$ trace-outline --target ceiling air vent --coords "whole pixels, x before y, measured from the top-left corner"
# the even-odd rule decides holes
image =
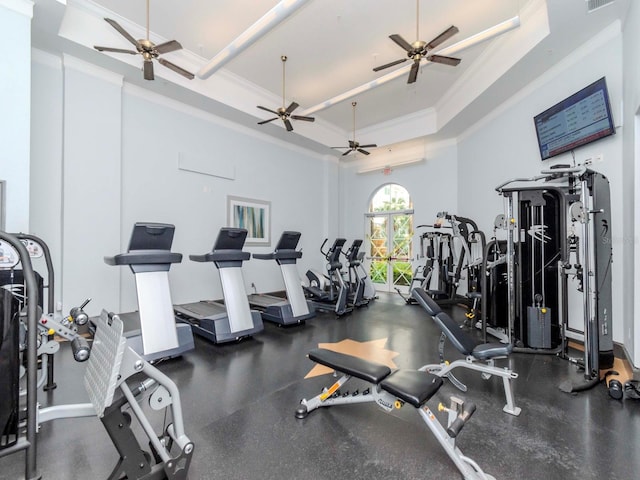
[[[586,0],[588,11],[590,13],[601,8],[610,4],[614,3],[615,0]]]

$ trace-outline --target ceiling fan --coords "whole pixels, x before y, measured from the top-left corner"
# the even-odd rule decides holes
[[[281,56],[283,72],[283,79],[282,86],[283,84],[282,95],[283,99],[282,106],[275,110],[270,109],[263,106],[256,106],[277,116],[257,123],[260,125],[271,122],[279,118],[283,121],[287,131],[293,131],[292,125],[289,119],[299,120],[311,122],[315,122],[315,118],[306,116],[292,115],[292,112],[299,106],[296,102],[292,102],[289,106],[285,108],[285,64],[287,60],[287,56]]]
[[[348,147],[330,147],[336,149],[348,148],[341,156],[345,156],[353,152],[359,152],[365,155],[369,155],[371,153],[363,148],[374,148],[378,146],[375,144],[360,145],[360,143],[355,140],[355,113],[357,102],[352,102],[353,112],[353,140],[348,140]]]
[[[134,55],[141,54],[144,60],[143,67],[144,80],[154,80],[153,59],[156,59],[162,65],[191,80],[195,75],[171,62],[159,57],[159,55],[182,49],[181,45],[177,40],[172,40],[156,45],[149,39],[149,0],[146,1],[146,39],[135,40],[125,29],[114,20],[109,18],[103,19],[108,23],[131,43],[135,46],[136,50],[125,49],[99,46],[94,46],[95,49],[102,52],[124,53]]]
[[[416,81],[421,60],[425,57],[429,62],[439,63],[452,66],[457,66],[461,60],[457,58],[428,53],[459,32],[458,28],[454,26],[450,27],[429,42],[419,41],[419,0],[416,0],[416,40],[412,43],[407,42],[403,37],[398,34],[393,34],[388,37],[392,40],[407,52],[407,58],[403,58],[374,68],[375,72],[391,67],[404,62],[411,58],[414,62],[410,71],[407,83],[411,84]]]

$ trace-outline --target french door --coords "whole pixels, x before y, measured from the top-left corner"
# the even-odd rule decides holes
[[[400,212],[380,212],[365,214],[366,220],[367,256],[369,275],[377,291],[391,292],[398,289],[404,293],[408,292],[413,275],[411,262],[412,256],[413,221],[413,211],[404,211]]]

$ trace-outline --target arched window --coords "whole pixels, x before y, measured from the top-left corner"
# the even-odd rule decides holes
[[[413,207],[409,193],[406,189],[400,185],[391,183],[381,186],[373,195],[369,207],[369,213],[378,212],[403,211]]]
[[[397,290],[403,292],[407,292],[412,280],[412,266],[413,206],[409,192],[401,185],[389,183],[382,186],[373,193],[366,216],[366,235],[370,277],[377,290],[384,291]]]

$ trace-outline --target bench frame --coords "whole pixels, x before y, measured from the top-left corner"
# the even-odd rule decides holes
[[[296,413],[296,418],[303,419],[312,411],[322,407],[329,407],[339,405],[349,405],[373,402],[387,413],[404,406],[405,402],[381,388],[380,384],[373,383],[351,369],[352,375],[342,372],[338,380],[311,399],[302,399]],[[424,402],[417,410],[420,416],[429,429],[463,476],[464,480],[495,480],[495,478],[483,472],[476,462],[465,456],[456,445],[456,434],[451,436]],[[470,415],[464,417],[464,402],[455,397],[451,397],[451,406],[447,408],[440,404],[438,410],[448,412],[448,421],[447,428],[463,417],[465,422]],[[368,388],[358,393],[340,392],[340,388],[344,386],[352,377],[358,378],[367,384]],[[331,368],[337,368],[332,363],[314,355],[313,361]],[[379,379],[381,383],[391,373],[390,369],[388,374]],[[339,370],[335,369],[333,376],[338,376]],[[314,351],[322,353],[322,348]],[[367,362],[373,365],[377,365],[372,362]]]
[[[463,392],[467,392],[467,387],[453,375],[452,371],[457,368],[464,368],[481,372],[482,378],[486,380],[495,375],[502,378],[506,401],[503,411],[517,417],[521,412],[521,408],[516,406],[510,380],[518,378],[518,374],[507,367],[500,368],[495,365],[495,360],[507,358],[507,355],[496,355],[485,358],[479,358],[473,355],[474,350],[468,346],[477,342],[473,340],[462,330],[452,330],[446,322],[452,322],[449,316],[441,310],[439,306],[434,302],[422,288],[418,287],[412,291],[412,295],[416,302],[424,308],[441,330],[441,334],[439,342],[439,364],[430,364],[422,366],[419,370],[428,372],[438,376],[448,378],[454,386]],[[467,357],[451,362],[444,361],[444,345],[447,338],[459,352]],[[507,349],[504,345],[495,344],[496,348]],[[494,344],[484,344],[490,347]]]

